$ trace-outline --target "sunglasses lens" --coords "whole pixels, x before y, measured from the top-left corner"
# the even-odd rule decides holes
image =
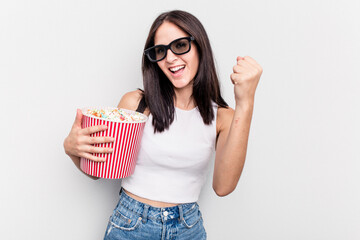
[[[149,58],[154,61],[157,61],[163,58],[164,57],[166,52],[164,47],[163,46],[159,46],[159,47],[152,48],[148,53]]]
[[[189,51],[190,49],[190,43],[188,39],[181,39],[172,43],[170,47],[172,51],[176,54],[183,54]]]

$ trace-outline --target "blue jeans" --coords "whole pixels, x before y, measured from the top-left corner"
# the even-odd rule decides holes
[[[132,198],[123,191],[120,191],[120,199],[110,218],[105,234],[104,240],[113,240],[117,239],[126,240],[166,240],[201,240],[206,239],[206,233],[203,225],[203,221],[199,206],[196,202],[192,203],[181,204],[173,207],[158,208],[138,201]]]

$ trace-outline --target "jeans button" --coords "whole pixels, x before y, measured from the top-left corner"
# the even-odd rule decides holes
[[[164,212],[163,213],[163,214],[165,217],[168,216],[168,212],[166,211]]]

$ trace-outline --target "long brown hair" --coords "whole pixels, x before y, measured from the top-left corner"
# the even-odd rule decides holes
[[[219,83],[215,67],[212,51],[208,37],[204,28],[200,21],[194,16],[188,12],[177,10],[161,13],[155,20],[150,29],[148,37],[146,41],[144,49],[154,46],[154,39],[156,31],[164,21],[170,22],[176,25],[182,30],[195,38],[192,44],[196,44],[199,55],[199,65],[197,73],[194,79],[192,96],[205,124],[209,125],[214,119],[214,111],[212,105],[212,100],[220,107],[227,107],[228,105],[221,96]],[[172,84],[158,66],[157,63],[150,62],[147,57],[143,54],[142,65],[142,69],[144,88],[142,103],[143,107],[147,106],[153,116],[153,120],[154,132],[161,132],[168,128],[174,119],[174,98],[175,92]]]

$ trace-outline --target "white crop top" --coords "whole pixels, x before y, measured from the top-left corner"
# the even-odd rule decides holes
[[[215,118],[211,125],[205,125],[197,107],[188,111],[175,108],[174,120],[169,129],[159,133],[154,133],[154,129],[152,125],[152,115],[150,114],[145,126],[135,169],[133,175],[122,180],[122,187],[132,193],[141,197],[152,200],[173,203],[188,203],[197,201],[206,178],[210,161],[215,149],[216,129],[217,105],[213,104]]]

